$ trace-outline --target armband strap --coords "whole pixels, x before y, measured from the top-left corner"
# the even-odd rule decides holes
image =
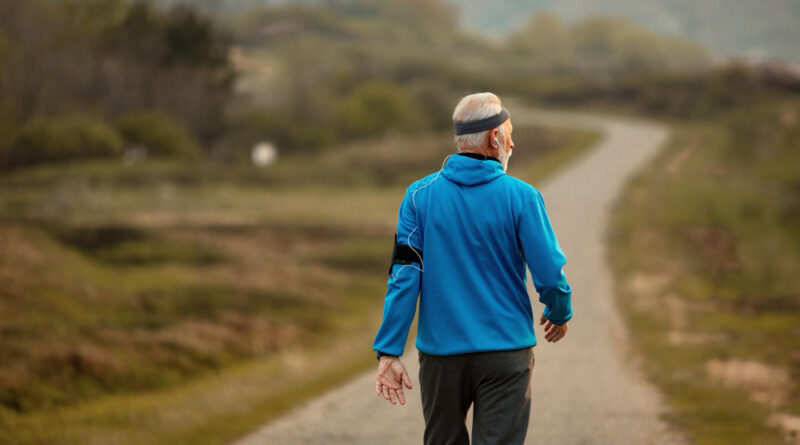
[[[398,264],[407,265],[415,262],[421,264],[423,254],[422,250],[414,249],[408,244],[401,244],[397,242],[397,234],[394,235],[394,246],[388,274],[391,275],[393,265]]]

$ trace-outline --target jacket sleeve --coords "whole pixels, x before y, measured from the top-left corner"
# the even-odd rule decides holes
[[[388,354],[402,356],[412,320],[415,315],[420,286],[422,262],[406,264],[398,264],[392,265],[385,296],[382,323],[373,342],[373,350]],[[407,190],[399,210],[396,237],[398,243],[407,244],[421,253],[421,228],[417,227],[416,212],[412,199],[412,194]]]
[[[545,305],[543,315],[554,324],[560,325],[565,323],[572,318],[571,294],[572,290],[566,279],[563,269],[566,259],[560,247],[546,212],[545,204],[540,192],[534,189],[534,193],[527,198],[520,214],[518,230],[518,235],[525,260],[531,272],[535,288],[539,296],[539,301]]]

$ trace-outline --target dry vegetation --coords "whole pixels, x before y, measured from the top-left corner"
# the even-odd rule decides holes
[[[761,100],[723,113],[702,123],[679,123],[671,146],[635,180],[620,199],[613,224],[611,260],[618,278],[619,302],[635,334],[635,344],[646,359],[646,371],[665,392],[674,409],[671,420],[689,432],[697,444],[757,443],[762,444],[794,443],[800,433],[800,330],[800,287],[796,278],[800,265],[800,178],[797,167],[800,163],[800,106],[795,98]]]

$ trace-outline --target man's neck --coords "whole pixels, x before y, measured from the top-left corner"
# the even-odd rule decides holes
[[[459,153],[472,153],[485,156],[493,156],[488,150],[484,149],[470,149],[466,150],[459,150]]]
[[[502,164],[502,162],[496,157],[489,155],[477,152],[462,150],[457,153],[457,154],[469,157],[476,159],[485,160],[492,160]]]

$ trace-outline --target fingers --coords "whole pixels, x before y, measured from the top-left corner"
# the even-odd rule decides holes
[[[546,334],[545,339],[549,342],[556,342],[565,336],[568,328],[568,323],[564,323],[563,325],[556,325],[549,320],[542,316],[540,320],[540,324],[545,324],[544,330]]]
[[[386,400],[391,402],[390,390],[387,386],[383,385],[382,386],[382,392],[383,396]]]
[[[407,372],[404,370],[401,376],[402,380],[405,385],[409,390],[412,389],[412,384]],[[402,388],[401,386],[401,390],[402,392]]]
[[[401,384],[395,376],[390,367],[391,362],[382,360],[379,365],[378,370],[376,376],[376,385],[379,384],[385,385],[392,389],[397,389],[401,387]]]
[[[381,395],[388,401],[396,405],[399,400],[401,405],[405,405],[405,396],[402,388],[404,384],[408,389],[412,389],[412,384],[409,376],[403,365],[397,360],[381,360],[378,369],[375,386],[377,395]]]
[[[401,405],[405,405],[405,399],[402,387],[400,389],[396,390],[396,395]]]
[[[560,334],[560,329],[558,328],[552,328],[545,336],[546,340],[550,342],[552,342],[556,340]]]
[[[566,333],[568,326],[565,324],[561,326],[554,325],[552,326],[556,326],[548,332],[545,336],[546,340],[550,342],[556,342],[562,338],[563,338]]]
[[[552,342],[555,337],[559,334],[559,328],[555,327],[554,328],[552,324],[548,326],[552,328],[549,330],[546,329],[546,333],[545,337],[547,341]]]
[[[384,385],[382,385],[382,393],[384,398],[391,403],[396,405],[398,397],[395,390],[389,388]],[[405,399],[403,397],[403,403]]]
[[[392,378],[384,376],[380,376],[375,379],[378,381],[383,385],[384,385],[391,389],[397,389],[401,388],[401,383]]]
[[[397,387],[391,387],[379,380],[376,380],[376,394],[380,396],[381,395],[388,401],[395,405],[399,401],[402,406],[406,402],[404,393],[401,385],[397,384]],[[411,385],[407,382],[407,386]]]

